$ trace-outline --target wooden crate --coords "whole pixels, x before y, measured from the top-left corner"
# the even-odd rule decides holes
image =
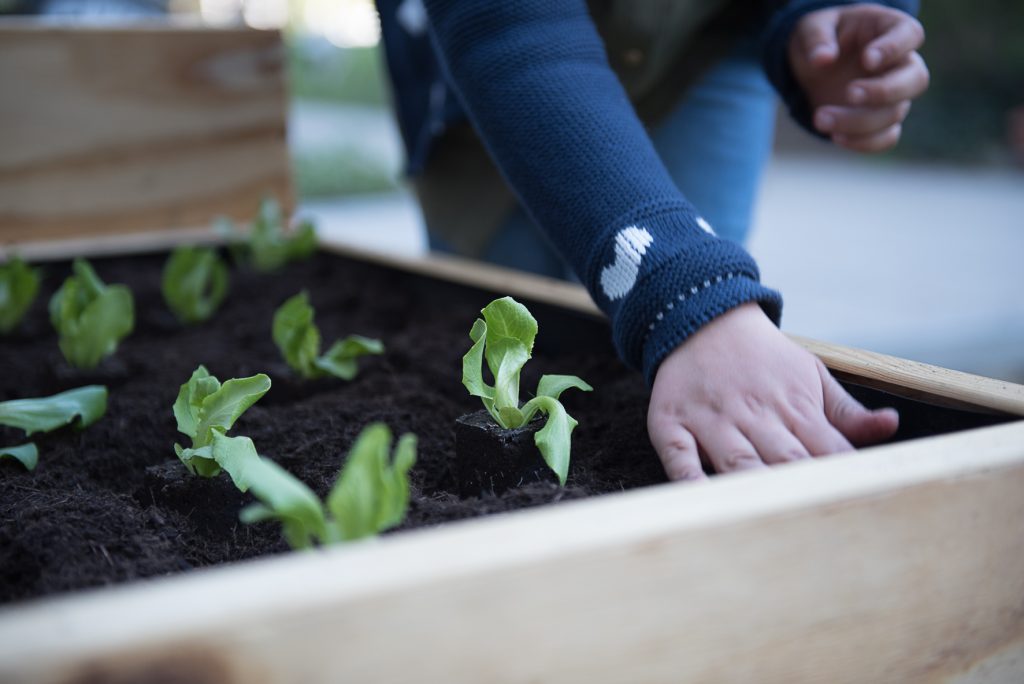
[[[278,32],[180,27],[164,25],[75,27],[0,20],[0,170],[0,243],[62,239],[86,235],[118,236],[143,230],[205,227],[216,214],[249,219],[263,195],[273,195],[290,205],[289,169],[286,142],[286,105],[282,42]]]
[[[0,610],[0,681],[13,683],[167,681],[212,682],[391,682],[410,678],[450,682],[704,682],[1024,682],[1024,419],[998,426],[869,449],[850,455],[725,476],[695,486],[667,485],[396,535],[311,553],[299,553],[22,604]],[[806,342],[847,379],[965,406],[990,406],[1024,415],[1024,387],[817,342]],[[325,247],[404,270],[563,306],[568,311],[593,311],[582,288],[446,258],[399,259]],[[163,234],[145,239],[150,248],[168,240]]]

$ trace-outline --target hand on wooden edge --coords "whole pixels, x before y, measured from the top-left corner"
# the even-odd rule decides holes
[[[896,432],[899,420],[895,409],[868,410],[848,394],[827,370],[821,361],[779,331],[754,302],[731,310],[708,323],[665,358],[657,370],[648,411],[648,434],[670,480],[698,480],[706,478],[703,464],[720,474],[829,455],[885,440]]]

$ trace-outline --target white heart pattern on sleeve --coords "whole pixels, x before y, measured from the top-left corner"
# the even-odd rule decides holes
[[[615,238],[615,261],[602,269],[600,281],[605,294],[610,300],[615,300],[623,297],[630,292],[637,279],[642,258],[646,253],[648,248],[653,242],[653,237],[647,229],[634,226],[630,226],[619,231]]]

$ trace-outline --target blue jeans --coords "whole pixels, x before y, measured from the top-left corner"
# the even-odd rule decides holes
[[[763,73],[753,41],[743,41],[733,52],[710,69],[690,89],[679,105],[653,131],[652,140],[669,173],[679,188],[721,237],[743,243],[750,229],[754,204],[762,172],[770,154],[774,128],[775,94]],[[485,261],[554,277],[574,279],[570,271],[541,229],[536,226],[521,207],[517,206],[508,212],[494,238],[481,255]],[[451,251],[442,239],[429,234],[431,248],[440,251]]]

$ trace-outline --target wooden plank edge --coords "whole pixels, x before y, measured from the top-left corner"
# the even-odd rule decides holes
[[[198,227],[185,226],[180,228],[162,229],[144,232],[64,239],[15,243],[0,243],[0,263],[16,255],[27,261],[36,262],[56,261],[79,257],[106,257],[127,256],[169,250],[183,244],[223,244],[226,238],[210,226]]]
[[[344,620],[353,607],[370,605],[369,614],[388,622],[371,608],[378,599],[388,606],[415,604],[423,595],[457,597],[466,582],[487,583],[512,573],[533,573],[535,582],[572,559],[618,558],[627,553],[656,550],[694,533],[709,541],[741,525],[761,526],[770,518],[797,516],[810,522],[822,534],[843,534],[843,528],[830,527],[829,518],[846,505],[865,505],[924,486],[1001,481],[1011,471],[1018,481],[1024,474],[1024,421],[1011,424],[865,450],[860,453],[716,478],[698,485],[666,485],[417,531],[317,553],[293,554],[159,580],[19,605],[0,610],[0,680],[7,682],[58,682],[90,663],[147,653],[194,652],[197,644],[217,645],[213,650],[235,668],[250,665],[279,674],[265,681],[297,680],[296,666],[313,681],[337,681],[339,663],[328,651],[307,653],[300,666],[294,664],[309,643],[346,643],[324,632],[325,625]],[[699,545],[688,551],[711,569],[743,560],[745,549],[718,549],[719,557],[704,558]],[[508,589],[496,580],[488,596],[506,606],[530,599],[530,594],[501,596]],[[379,644],[395,637],[381,623],[379,635],[367,630],[362,638]],[[996,525],[1020,545],[1019,519]],[[1023,608],[1009,636],[1022,637]],[[942,511],[920,509],[922,523]],[[537,654],[558,667],[556,654]],[[413,629],[395,621],[391,630]],[[1013,569],[993,567],[991,573],[1004,573]],[[363,624],[345,628],[362,634]],[[916,616],[905,616],[910,630]],[[474,681],[471,676],[448,681]]]
[[[868,351],[835,345],[797,336],[790,337],[819,357],[837,378],[909,398],[959,409],[984,410],[1024,417],[1024,385],[961,372]]]
[[[1024,416],[1024,386],[1007,381],[988,378],[883,354],[825,342],[787,333],[790,338],[821,359],[840,380],[888,392],[902,397],[957,409]],[[554,305],[597,316],[604,316],[581,285],[513,270],[462,258],[432,253],[425,256],[403,256],[362,249],[340,242],[324,242],[323,246],[326,251],[420,274]]]

